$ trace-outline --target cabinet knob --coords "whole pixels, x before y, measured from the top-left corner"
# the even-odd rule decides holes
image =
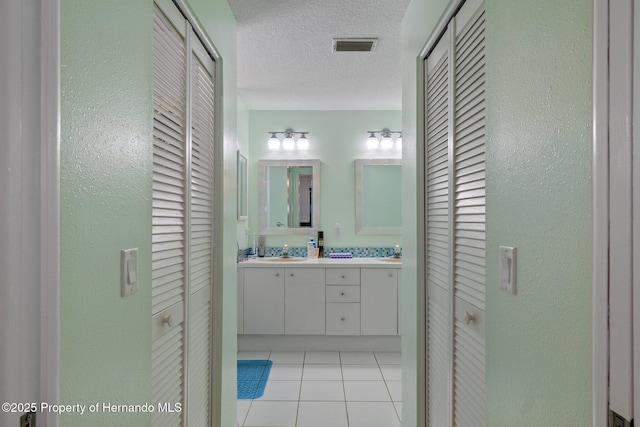
[[[294,277],[294,274],[292,273],[290,273],[290,277]]]
[[[173,318],[171,314],[167,315],[162,318],[162,323],[167,325],[170,327],[174,326],[173,325]]]
[[[388,276],[388,277],[392,278],[390,277],[393,277],[393,273],[389,273]]]
[[[275,273],[275,277],[279,277],[279,273]]]
[[[339,320],[344,321],[347,319],[345,317],[340,317],[342,318]]]
[[[343,274],[342,276],[341,274],[341,278],[344,279],[347,277]]]
[[[343,292],[341,292],[340,295],[343,296],[346,294]]]
[[[475,323],[476,319],[476,314],[471,312],[466,312],[464,320],[465,324]]]

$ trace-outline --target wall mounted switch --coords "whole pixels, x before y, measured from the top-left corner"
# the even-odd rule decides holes
[[[138,253],[138,248],[131,248],[133,249],[121,250],[121,297],[127,296],[137,291],[138,289],[138,265],[137,261]]]
[[[500,264],[500,271],[499,275],[500,279],[500,288],[504,291],[513,295],[516,295],[516,277],[517,252],[515,247],[500,246],[499,250]]]

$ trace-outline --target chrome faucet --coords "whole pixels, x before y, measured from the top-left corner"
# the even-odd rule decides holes
[[[396,258],[400,258],[401,256],[400,246],[395,244],[393,257]]]
[[[288,250],[289,252],[289,248],[287,244],[284,244],[283,248],[283,252],[282,257],[288,257],[289,255]]]

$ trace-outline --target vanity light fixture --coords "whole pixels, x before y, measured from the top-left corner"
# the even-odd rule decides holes
[[[370,135],[366,141],[367,148],[371,150],[378,149],[385,150],[389,150],[393,148],[395,143],[396,149],[401,149],[402,145],[402,131],[392,131],[387,128],[385,128],[379,131],[367,131]],[[398,134],[398,138],[394,141],[392,134]],[[375,135],[378,134],[382,139]]]
[[[285,150],[292,150],[296,148],[302,150],[308,149],[310,144],[306,136],[310,132],[306,131],[302,132],[297,132],[290,128],[288,128],[284,131],[270,131],[267,133],[272,134],[267,143],[269,150],[278,150],[281,148]],[[285,137],[281,142],[277,135],[277,134],[281,134]],[[299,135],[296,142],[295,135]]]

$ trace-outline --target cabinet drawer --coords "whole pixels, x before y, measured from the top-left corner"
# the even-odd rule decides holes
[[[355,303],[360,302],[360,287],[351,285],[352,286],[343,286],[338,285],[334,286],[326,286],[326,301],[330,303]]]
[[[326,271],[326,285],[360,285],[360,268],[327,268]]]
[[[326,335],[360,335],[360,303],[326,303]]]

